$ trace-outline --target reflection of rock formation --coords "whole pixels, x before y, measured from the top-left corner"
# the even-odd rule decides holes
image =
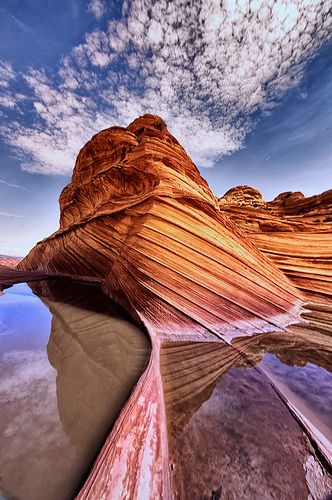
[[[295,333],[272,333],[255,335],[251,337],[233,339],[232,345],[210,342],[198,342],[164,343],[161,349],[161,373],[162,373],[169,432],[174,436],[178,435],[192,416],[211,395],[216,385],[224,374],[232,367],[249,368],[257,366],[262,360],[266,353],[273,354],[285,365],[302,367],[310,363],[332,372],[332,337],[312,331],[304,325],[292,327]]]
[[[332,402],[328,376],[320,386],[316,380],[307,384],[307,373],[296,370],[296,384],[301,390],[296,398],[288,386],[288,370],[283,363],[302,367],[308,364],[317,364],[332,372],[332,339],[327,335],[315,338],[312,331],[298,325],[296,334],[270,333],[234,340],[231,346],[218,343],[165,343],[161,351],[161,368],[163,379],[168,429],[172,438],[169,442],[169,454],[172,490],[176,499],[191,498],[195,499],[226,498],[288,498],[307,497],[309,489],[314,498],[324,498],[332,489],[332,480],[315,454],[319,451],[328,462],[331,457],[321,430],[325,428]],[[276,355],[281,361],[279,370],[285,381],[282,385],[266,364],[260,365],[266,353]],[[308,413],[306,403],[315,397],[318,411]],[[316,445],[316,453],[302,434],[304,429]],[[305,395],[309,387],[313,392],[322,390],[322,395]],[[310,476],[307,471],[309,464],[315,465]]]
[[[142,331],[135,327],[99,288],[93,285],[80,285],[76,283],[54,281],[33,284],[32,288],[48,306],[53,315],[51,334],[48,346],[48,355],[51,363],[57,371],[57,393],[59,412],[64,429],[78,452],[92,459],[104,440],[131,391],[147,364],[150,350],[149,341]]]
[[[291,327],[289,333],[281,333],[259,334],[250,340],[250,348],[245,344],[245,352],[246,360],[244,364],[256,365],[260,362],[266,352],[273,354],[283,363],[290,366],[304,366],[308,363],[312,363],[327,370],[332,372],[332,337],[330,332],[321,333],[315,329],[310,328],[310,324],[299,324]],[[244,343],[243,339],[236,339],[232,342],[232,346],[242,352]],[[332,321],[332,310],[330,316],[330,328]]]
[[[320,465],[299,426],[275,392],[265,376],[253,368],[245,370],[230,368],[215,385],[213,392],[209,389],[207,399],[194,413],[175,439],[170,440],[169,452],[171,468],[171,483],[175,499],[202,499],[207,500],[219,498],[235,499],[240,498],[307,498],[309,494],[305,468],[308,457],[316,463],[318,471],[314,479],[317,487],[321,482],[322,493],[329,494],[332,483],[327,476],[322,473]],[[326,498],[322,495],[313,498]]]
[[[238,360],[242,358],[241,353],[228,344],[212,342],[182,342],[178,343],[163,343],[160,360],[163,383],[168,428],[171,435],[176,438],[184,426],[205,400],[209,398],[222,375]],[[251,341],[248,338],[244,340],[244,345]]]
[[[309,299],[331,301],[332,292],[332,189],[319,195],[305,198],[302,193],[283,192],[271,202],[264,202],[258,190],[245,186],[240,186],[227,192],[219,201],[220,210],[229,216],[239,228],[245,231],[255,245],[276,263],[281,270],[287,275],[300,290],[304,291]]]

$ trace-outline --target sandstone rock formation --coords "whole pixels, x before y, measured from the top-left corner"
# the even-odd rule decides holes
[[[308,300],[331,301],[332,293],[332,189],[321,194],[305,198],[303,194],[299,192],[294,193],[290,192],[282,193],[270,202],[264,202],[258,190],[245,186],[239,186],[227,192],[219,201],[219,205],[222,212],[230,217],[236,225],[244,231],[257,248],[274,261],[279,268],[291,279],[295,286],[303,292]]]
[[[148,115],[134,121],[127,129],[115,127],[102,131],[91,139],[79,153],[71,182],[63,191],[60,198],[60,229],[50,237],[39,243],[19,265],[21,269],[100,279],[106,293],[159,335],[175,338],[224,338],[261,331],[275,330],[295,321],[301,296],[280,271],[251,244],[227,217],[220,214],[216,198],[184,150],[170,133],[160,118]]]
[[[266,204],[263,199],[262,195],[259,190],[250,186],[245,185],[245,186],[236,187],[232,188],[226,192],[222,198],[220,198],[219,203],[230,203],[239,205],[245,207],[254,207],[265,206]]]
[[[60,196],[60,229],[38,244],[18,266],[18,271],[25,280],[28,272],[37,276],[68,277],[101,283],[104,292],[127,310],[136,321],[144,325],[151,339],[152,350],[149,364],[122,410],[78,498],[173,498],[174,486],[170,469],[169,436],[177,434],[190,417],[192,408],[197,409],[211,392],[220,377],[232,364],[243,362],[247,348],[254,339],[250,335],[281,331],[309,316],[325,333],[327,320],[323,309],[318,315],[302,308],[305,299],[317,292],[323,297],[322,285],[330,265],[329,230],[317,233],[315,220],[329,210],[329,195],[308,203],[299,195],[282,197],[269,204],[264,202],[259,192],[247,186],[230,190],[221,201],[215,197],[191,160],[160,118],[147,114],[126,127],[111,127],[94,136],[79,153],[71,181]],[[172,379],[170,368],[171,355],[166,362],[163,352],[172,352],[172,344],[176,353],[195,349],[194,358],[188,358],[193,371],[194,382]],[[324,244],[319,251],[319,258],[307,255],[314,249],[309,233]],[[284,241],[286,250],[276,241],[263,239],[272,235]],[[304,269],[311,269],[311,288],[307,283]],[[302,206],[300,215],[293,213],[294,207]],[[194,341],[203,344],[197,349],[190,346]],[[304,239],[306,243],[304,250],[298,243]],[[241,345],[232,340],[242,336]],[[212,366],[206,366],[208,358],[213,360]],[[253,354],[247,363],[255,363]]]

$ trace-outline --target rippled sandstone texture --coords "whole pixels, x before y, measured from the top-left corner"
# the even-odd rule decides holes
[[[251,233],[241,228],[227,200],[219,202],[184,150],[168,131],[164,122],[159,117],[144,115],[125,128],[113,127],[94,136],[79,153],[71,182],[60,196],[60,229],[37,245],[18,266],[21,271],[53,276],[72,276],[79,279],[99,281],[107,294],[146,327],[151,339],[152,349],[149,364],[122,410],[78,498],[173,498],[174,486],[170,469],[169,438],[190,419],[191,408],[198,408],[217,379],[239,356],[239,346],[233,347],[227,345],[233,337],[243,337],[256,333],[283,331],[288,325],[299,321],[304,295],[273,262],[258,249]],[[160,351],[170,341],[180,343],[199,341],[217,341],[224,347],[220,367],[212,367],[210,376],[202,377],[203,370],[197,354],[196,376],[198,381],[197,395],[185,411],[181,399],[181,391],[167,391],[173,384],[166,379],[169,368],[160,369]],[[245,196],[246,203],[254,196],[252,210],[265,205],[258,192],[249,187]],[[180,382],[185,392],[194,393],[191,382]],[[202,393],[199,387],[200,377],[202,381]]]
[[[240,335],[284,327],[295,320],[301,295],[269,259],[265,258],[219,210],[217,200],[184,150],[170,133],[161,119],[145,114],[126,128],[114,127],[100,132],[87,143],[78,155],[71,182],[63,191],[60,198],[60,230],[37,245],[19,265],[19,269],[32,270],[100,279],[106,293],[159,334],[169,338],[199,337],[206,338]]]
[[[295,286],[301,290],[309,300],[331,302],[332,292],[332,190],[306,198],[299,192],[289,192],[281,193],[272,202],[265,202],[258,190],[249,186],[238,186],[228,191],[219,201],[220,210],[229,216],[238,227],[245,232],[255,246],[275,262],[278,267],[291,279]]]

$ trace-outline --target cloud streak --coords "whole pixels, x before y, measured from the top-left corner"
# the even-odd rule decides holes
[[[20,120],[1,126],[0,131],[20,157],[23,169],[33,173],[70,174],[78,150],[96,131],[117,124],[126,125],[137,116],[147,112],[161,115],[167,122],[170,130],[187,149],[200,168],[213,166],[218,159],[243,147],[245,137],[255,124],[253,116],[269,112],[287,90],[300,82],[306,63],[331,35],[331,28],[327,2],[320,0],[230,1],[199,0],[189,3],[183,0],[168,1],[136,0],[129,2],[124,0],[122,20],[109,19],[107,29],[96,29],[86,34],[84,41],[63,58],[57,72],[52,74],[42,69],[32,69],[23,77],[28,99],[19,101],[14,95],[15,106],[24,114],[26,108],[33,118],[27,127]],[[101,0],[92,0],[88,7],[98,20],[106,15],[105,4]],[[8,86],[14,75],[7,78]],[[10,73],[10,65],[3,63]]]
[[[12,80],[16,78],[15,72],[12,66],[9,62],[0,60],[0,87],[4,88],[8,88]]]
[[[9,187],[10,187],[22,190],[27,190],[29,189],[25,187],[17,184],[8,182],[4,180],[0,179],[0,183]]]
[[[0,216],[7,217],[17,218],[30,219],[30,217],[24,215],[12,213],[11,212],[1,211],[0,209]]]

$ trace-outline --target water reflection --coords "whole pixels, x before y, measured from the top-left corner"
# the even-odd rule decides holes
[[[233,345],[213,343],[200,343],[164,344],[161,353],[161,361],[170,443],[171,474],[176,498],[208,499],[267,498],[308,498],[309,491],[314,498],[323,498],[332,491],[332,481],[318,460],[298,421],[307,422],[307,433],[317,442],[317,430],[331,444],[332,412],[332,378],[331,369],[332,339],[306,328],[300,328],[295,334],[267,334],[233,341]],[[299,418],[299,411],[305,417],[305,421]]]
[[[24,499],[62,499],[71,498],[81,483],[119,411],[127,399],[133,386],[144,369],[149,358],[150,346],[147,338],[141,330],[129,321],[96,286],[57,282],[42,282],[31,285],[43,302],[36,297],[27,285],[15,285],[0,297],[0,368],[1,382],[0,395],[1,413],[0,428],[1,436],[0,451],[1,489],[5,497]]]

